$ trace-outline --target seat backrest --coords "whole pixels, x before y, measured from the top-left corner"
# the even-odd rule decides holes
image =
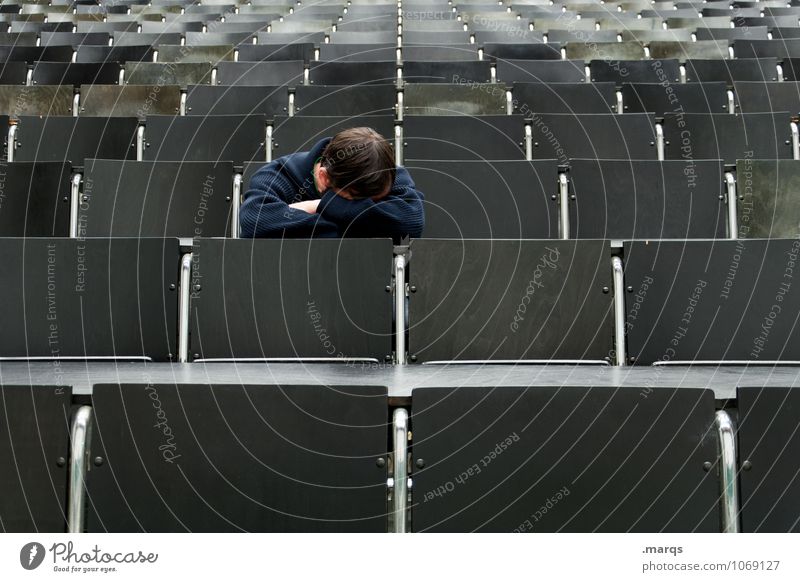
[[[622,95],[625,112],[652,112],[660,115],[675,111],[680,107],[683,112],[692,113],[721,113],[729,111],[727,88],[725,82],[707,82],[703,83],[679,84],[669,84],[666,88],[661,84],[657,83],[641,84],[630,84],[626,83],[622,85]]]
[[[303,115],[290,117],[276,116],[272,123],[272,150],[270,159],[275,159],[288,154],[310,150],[314,144],[326,137],[330,137],[347,128],[367,126],[372,128],[388,140],[392,140],[394,133],[394,117],[388,115],[354,116],[339,116],[341,117]]]
[[[288,87],[248,86],[222,86],[195,85],[187,87],[186,115],[230,115],[263,114],[269,117],[287,113],[288,105]]]
[[[491,83],[487,84],[469,83],[462,84],[408,84],[403,87],[403,110],[405,114],[438,115],[494,115],[506,113],[507,105],[506,90],[502,85]]]
[[[135,139],[139,122],[135,117],[65,117],[19,116],[14,151],[14,160],[19,161],[60,161],[71,160],[78,165],[83,165],[83,160],[101,155],[108,159],[136,159]]]
[[[515,111],[527,115],[531,112],[542,113],[569,113],[573,114],[596,113],[610,113],[616,110],[615,84],[598,82],[589,84],[585,83],[514,83],[512,89],[512,101]]]
[[[254,86],[279,86],[284,85],[289,86],[302,83],[304,66],[302,61],[276,61],[272,62],[222,62],[218,64],[217,85]]]
[[[332,86],[319,85],[301,85],[294,88],[294,107],[295,115],[344,116],[390,114],[394,115],[397,102],[397,91],[395,87],[390,85],[345,86],[341,85]]]
[[[72,172],[72,162],[39,162],[7,162],[4,169],[5,175],[3,185],[3,203],[0,207],[0,237],[69,237],[70,213],[70,184]]]
[[[403,120],[403,160],[524,160],[526,155],[525,140],[525,129],[526,121],[523,115],[442,116],[441,116],[412,115]]]

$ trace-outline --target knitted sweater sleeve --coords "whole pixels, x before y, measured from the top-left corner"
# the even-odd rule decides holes
[[[351,200],[344,199],[332,191],[325,192],[317,209],[323,218],[338,225],[339,230],[344,236],[365,237],[391,237],[397,242],[406,236],[421,237],[424,226],[424,195],[418,191],[407,170],[397,166],[395,182],[388,196],[378,201],[369,199]]]
[[[292,208],[288,204],[301,200],[298,196],[298,189],[286,175],[280,171],[280,161],[276,160],[257,171],[250,180],[250,188],[246,193],[240,211],[240,237],[245,238],[283,238],[338,237],[338,226],[334,223],[318,214],[310,214],[298,209]]]

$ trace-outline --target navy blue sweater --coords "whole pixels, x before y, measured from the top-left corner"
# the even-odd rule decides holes
[[[286,155],[265,165],[253,175],[240,210],[240,237],[288,237],[292,238],[337,237],[393,238],[397,242],[405,236],[420,237],[424,226],[423,194],[417,191],[408,171],[401,167],[396,168],[396,178],[389,194],[377,202],[370,199],[346,200],[331,190],[321,194],[316,191],[312,170],[331,138],[325,138],[317,143],[310,151]],[[289,207],[290,203],[321,198],[316,214]]]

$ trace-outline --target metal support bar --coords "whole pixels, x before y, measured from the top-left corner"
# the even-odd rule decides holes
[[[91,406],[81,406],[77,411],[72,421],[71,434],[70,469],[68,491],[68,533],[80,533],[84,532],[85,496],[86,475],[89,465],[90,450],[93,422],[93,412]]]
[[[616,91],[616,97],[617,113],[620,114],[624,113],[624,109],[623,96],[621,91]]]
[[[184,116],[186,115],[187,97],[187,90],[181,90],[180,96],[179,115]],[[214,84],[212,81],[212,85]]]
[[[655,127],[656,131],[656,136],[657,158],[660,162],[665,160],[665,141],[663,127],[662,123],[656,123]]]
[[[739,533],[739,495],[738,491],[735,428],[732,420],[725,410],[716,411],[715,419],[718,441],[720,496],[721,529],[722,533]]]
[[[405,255],[400,254],[395,257],[394,262],[395,284],[395,363],[399,365],[403,365],[407,364],[405,338],[406,325],[405,316],[406,290],[406,276],[405,278],[406,259]]]
[[[724,176],[727,188],[728,218],[729,239],[734,240],[738,239],[738,227],[736,182],[732,172],[726,172]]]
[[[73,96],[73,101],[72,116],[76,118],[79,114],[80,110],[80,93],[76,92]]]
[[[624,278],[624,274],[622,261],[620,257],[612,257],[614,297],[615,349],[616,353],[615,362],[615,366],[625,366],[626,362],[625,321]]]
[[[179,320],[178,355],[178,363],[187,363],[189,352],[189,331],[191,280],[192,253],[190,252],[183,255],[181,262],[178,312]]]
[[[403,129],[401,124],[397,124],[394,128],[394,134],[395,139],[394,143],[395,155],[395,161],[396,165],[402,165],[403,161]]]
[[[397,94],[397,108],[396,117],[398,121],[403,121],[404,96],[403,91],[399,90]]]
[[[288,116],[294,116],[295,112],[295,92],[290,90],[288,97],[288,107],[287,112]]]
[[[728,113],[732,115],[735,114],[735,99],[734,94],[732,90],[728,90],[727,93],[728,109]]]
[[[273,144],[273,134],[274,128],[271,122],[266,127],[265,150],[266,148],[266,162],[272,162]]]
[[[393,491],[392,497],[394,520],[392,533],[406,533],[407,527],[408,469],[407,465],[408,447],[408,412],[402,408],[394,409],[393,418]]]
[[[559,193],[560,215],[560,238],[565,240],[569,239],[570,232],[569,217],[569,190],[567,177],[565,173],[559,173]]]
[[[528,161],[532,161],[533,140],[532,131],[532,126],[526,123],[525,128],[525,134],[524,141],[526,160]]]
[[[137,161],[143,161],[143,154],[145,146],[145,125],[139,125],[137,129],[136,142],[136,149]]]
[[[82,174],[76,173],[72,176],[70,196],[70,210],[69,233],[69,238],[77,238],[78,234],[78,218],[80,202],[80,186],[82,179]]]
[[[511,90],[507,90],[506,93],[506,114],[508,115],[512,115],[513,113],[513,98]]]
[[[800,131],[798,128],[798,123],[793,121],[790,124],[790,129],[792,137],[792,151],[794,160],[800,160]]]
[[[239,238],[239,213],[241,204],[242,188],[243,177],[242,174],[237,172],[234,176],[231,213],[231,238]]]
[[[14,162],[14,153],[16,145],[16,136],[18,129],[18,125],[15,123],[9,126],[7,142],[7,162]]]

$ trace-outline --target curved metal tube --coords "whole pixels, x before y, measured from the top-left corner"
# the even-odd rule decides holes
[[[407,362],[406,354],[405,333],[406,323],[405,316],[406,282],[405,277],[406,257],[403,255],[397,255],[394,260],[395,284],[395,363],[399,365],[405,365]]]
[[[625,321],[624,278],[623,265],[620,257],[612,257],[612,264],[613,271],[614,305],[615,337],[616,366],[625,366],[626,362]]]
[[[179,303],[179,314],[178,363],[187,363],[189,351],[189,332],[191,271],[192,253],[187,253],[182,256],[180,274]]]
[[[82,533],[84,529],[85,501],[86,496],[85,492],[86,474],[88,470],[93,423],[92,406],[81,406],[77,411],[72,421],[71,434],[70,470],[68,489],[68,512],[67,517],[68,533]]]
[[[738,490],[735,430],[733,422],[727,412],[721,410],[716,412],[715,418],[718,440],[718,450],[720,466],[719,474],[720,490],[720,496],[721,532],[726,533],[736,533],[740,532],[739,523],[739,495]]]
[[[406,533],[407,527],[408,469],[407,465],[408,445],[408,412],[402,408],[397,408],[393,414],[393,448],[394,452],[393,461],[393,508],[394,520],[393,533]]]
[[[737,201],[736,182],[732,172],[726,172],[724,176],[727,187],[728,219],[729,239],[733,240],[738,239],[738,230]]]

